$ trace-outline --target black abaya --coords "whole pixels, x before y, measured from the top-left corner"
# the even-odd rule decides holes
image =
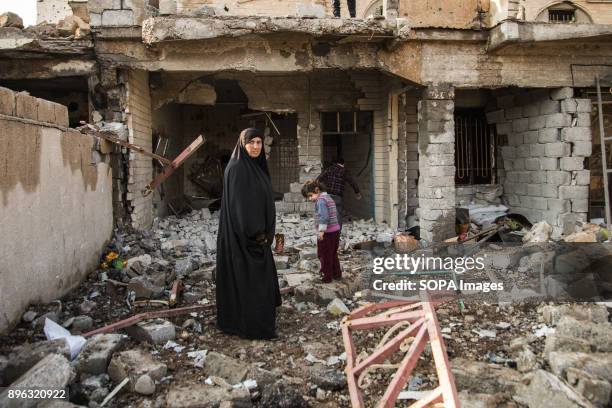
[[[242,133],[224,173],[223,192],[221,203],[217,249],[216,297],[218,327],[225,332],[248,338],[266,339],[275,337],[276,307],[281,304],[281,300],[275,263],[270,246],[275,232],[275,208],[271,183],[264,151],[256,158],[251,158],[243,145],[254,137],[264,138],[255,130],[250,129]]]

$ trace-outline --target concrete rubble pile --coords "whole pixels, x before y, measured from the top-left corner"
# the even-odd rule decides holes
[[[532,408],[548,406],[573,408],[606,407],[610,403],[612,375],[612,325],[609,320],[609,313],[605,305],[589,304],[564,304],[560,305],[541,305],[538,309],[539,324],[525,330],[526,336],[516,338],[504,346],[505,357],[483,362],[459,358],[451,362],[464,407],[526,406]]]
[[[73,39],[77,40],[90,38],[91,30],[89,22],[86,16],[71,15],[66,17],[55,24],[50,24],[46,22],[42,22],[38,24],[24,28],[23,19],[18,15],[11,12],[7,12],[0,15],[0,28],[11,28],[15,29],[14,33],[29,37],[34,36],[43,39],[50,38]],[[6,37],[10,37],[10,33],[7,32]]]

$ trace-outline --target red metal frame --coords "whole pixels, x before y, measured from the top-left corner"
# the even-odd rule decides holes
[[[394,406],[400,393],[418,362],[419,357],[428,342],[430,344],[440,385],[425,397],[411,405],[411,407],[425,407],[442,402],[446,408],[456,408],[460,406],[454,381],[433,303],[427,291],[420,291],[421,302],[407,301],[393,301],[367,304],[357,309],[342,320],[342,333],[346,356],[346,373],[351,403],[354,408],[361,408],[365,406],[362,394],[358,385],[359,375],[372,365],[381,363],[398,350],[406,338],[414,337],[408,349],[377,407],[382,408],[390,408]],[[357,362],[357,353],[352,337],[352,331],[393,326],[402,322],[409,323],[409,326],[401,331],[363,360]],[[378,315],[367,317],[371,312],[378,312]]]

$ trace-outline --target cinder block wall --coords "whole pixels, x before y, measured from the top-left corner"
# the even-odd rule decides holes
[[[546,221],[554,227],[556,234],[573,229],[574,223],[578,220],[586,221],[588,209],[588,187],[591,173],[584,169],[585,160],[592,152],[590,119],[591,99],[576,99],[572,87],[550,90],[533,90],[499,96],[497,100],[498,109],[487,114],[488,122],[496,124],[497,132],[505,141],[500,144],[501,159],[498,174],[504,189],[503,199],[510,207],[511,211],[523,214],[533,222]]]
[[[90,164],[93,139],[67,127],[68,113],[65,106],[0,87],[0,224],[1,228],[0,243],[0,333],[8,332],[30,303],[45,303],[61,297],[75,287],[97,264],[100,252],[111,235],[113,226],[111,170],[108,164],[108,158],[94,166]]]
[[[419,166],[418,159],[418,125],[417,114],[418,90],[403,93],[399,100],[399,119],[398,123],[399,145],[398,175],[399,181],[399,214],[398,219],[400,228],[406,227],[406,217],[413,215],[418,207],[418,170]]]

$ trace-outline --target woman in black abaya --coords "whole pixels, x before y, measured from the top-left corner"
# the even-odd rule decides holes
[[[269,339],[275,337],[276,309],[281,303],[277,274],[271,246],[275,231],[275,207],[272,188],[265,155],[263,151],[263,135],[256,129],[250,128],[242,131],[231,158],[225,170],[217,242],[216,301],[218,327],[224,332],[254,339]]]

